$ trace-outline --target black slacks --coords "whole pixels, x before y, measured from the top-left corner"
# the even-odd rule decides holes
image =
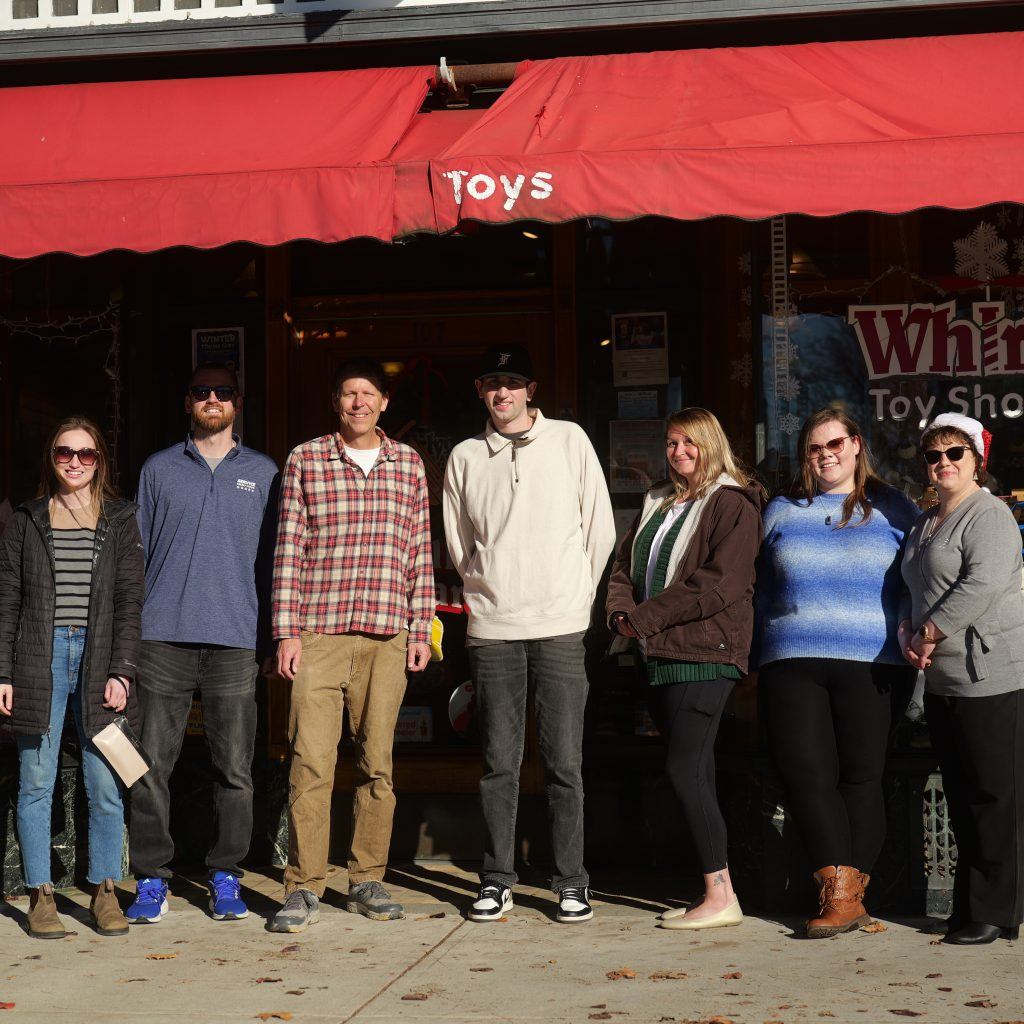
[[[727,829],[717,799],[714,747],[723,711],[734,684],[732,680],[721,678],[711,681],[687,682],[650,686],[648,691],[650,711],[659,731],[668,743],[666,770],[681,805],[704,875],[720,871],[727,867]]]
[[[952,928],[975,922],[1008,928],[1024,922],[1024,887],[1022,883],[1024,814],[1024,691],[984,697],[947,697],[925,694],[926,720],[942,773],[944,792],[958,853],[955,873]]]
[[[784,784],[789,810],[803,838],[814,869],[844,864],[870,874],[886,835],[886,815],[882,784],[892,719],[893,701],[905,705],[915,675],[911,667],[832,659],[793,658],[775,661],[759,670],[759,689],[768,727],[771,755]]]

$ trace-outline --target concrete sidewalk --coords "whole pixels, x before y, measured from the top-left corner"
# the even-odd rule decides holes
[[[27,898],[9,903],[0,922],[0,1001],[15,1004],[0,1019],[63,1022],[215,1022],[292,1020],[295,1024],[366,1022],[624,1022],[732,1021],[736,1024],[811,1021],[894,1021],[909,1016],[923,1024],[1024,1022],[1024,945],[1002,941],[976,950],[937,945],[923,922],[886,922],[886,930],[812,942],[793,935],[798,921],[748,918],[741,927],[693,934],[656,930],[653,917],[665,904],[615,893],[599,894],[594,922],[578,925],[557,925],[550,892],[517,889],[515,910],[502,922],[476,926],[460,916],[476,886],[475,876],[443,863],[396,869],[387,882],[406,905],[405,921],[376,923],[343,911],[344,871],[336,871],[317,926],[293,936],[268,933],[264,924],[283,896],[278,878],[248,873],[243,881],[252,913],[245,921],[216,923],[205,914],[206,888],[181,877],[173,881],[172,912],[156,926],[136,926],[126,939],[101,938],[89,928],[86,897],[74,891],[58,898],[62,915],[75,933],[62,941],[32,941],[23,930]]]

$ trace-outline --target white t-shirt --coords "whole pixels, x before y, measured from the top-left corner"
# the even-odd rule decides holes
[[[666,535],[683,512],[690,507],[692,501],[683,501],[672,506],[668,511],[652,542],[645,578],[645,600],[650,598],[654,575],[661,547]]]
[[[348,457],[359,466],[367,477],[376,461],[380,450],[380,446],[372,449],[356,449],[345,445],[345,452]]]

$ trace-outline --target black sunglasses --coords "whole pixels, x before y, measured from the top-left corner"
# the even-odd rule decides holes
[[[93,448],[84,448],[76,450],[67,446],[55,446],[52,451],[56,464],[69,464],[77,456],[81,465],[87,468],[96,465],[99,459],[99,452]]]
[[[963,458],[968,446],[960,445],[958,446],[953,446],[944,450],[940,449],[930,449],[923,452],[924,458],[929,465],[937,465],[944,454],[950,462],[958,462]]]
[[[193,385],[189,387],[189,395],[195,401],[202,401],[207,399],[211,393],[215,395],[218,401],[224,402],[233,400],[236,394],[235,388],[231,386],[215,386]]]

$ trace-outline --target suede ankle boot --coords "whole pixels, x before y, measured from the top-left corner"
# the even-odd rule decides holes
[[[90,913],[98,933],[105,936],[123,936],[129,933],[129,922],[123,914],[118,901],[113,881],[109,878],[97,885],[90,903]]]
[[[66,931],[57,913],[51,884],[47,883],[31,891],[30,898],[30,906],[28,914],[28,928],[30,936],[41,939],[60,939],[65,937]]]
[[[820,915],[807,922],[806,935],[810,938],[828,938],[838,934],[854,930],[870,922],[871,918],[867,913],[862,901],[870,876],[859,872],[853,866],[826,866],[813,874],[819,889]]]

